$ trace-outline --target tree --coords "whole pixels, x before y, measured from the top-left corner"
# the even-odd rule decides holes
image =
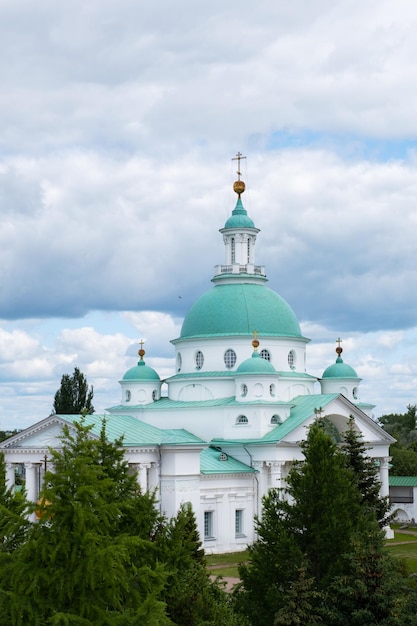
[[[368,508],[374,515],[380,527],[382,528],[388,525],[393,517],[389,513],[391,506],[388,497],[381,497],[380,492],[381,484],[379,480],[378,468],[373,459],[367,456],[362,434],[355,429],[355,424],[353,416],[351,416],[348,423],[348,428],[344,435],[344,440],[343,451],[346,461],[346,466],[353,471],[355,482],[360,494],[361,502],[362,507]]]
[[[152,495],[140,493],[136,483],[129,474],[127,463],[122,460],[119,441],[108,445],[105,436],[105,425],[100,440],[91,437],[90,428],[81,423],[75,425],[75,433],[67,427],[63,430],[61,450],[50,450],[54,469],[45,473],[45,485],[41,493],[41,503],[38,507],[40,522],[32,524],[23,543],[14,550],[5,576],[0,571],[0,625],[84,624],[93,626],[144,623],[154,626],[172,623],[166,616],[163,594],[167,577],[166,567],[158,559],[158,553],[153,540],[159,520]],[[144,510],[143,526],[135,534],[133,527]],[[121,527],[133,529],[130,533],[120,532]]]
[[[278,490],[271,490],[264,499],[261,518],[256,520],[258,539],[249,549],[249,562],[239,567],[242,583],[235,595],[236,609],[250,618],[251,625],[277,624],[338,626],[359,625],[403,626],[409,598],[415,598],[415,594],[407,587],[405,574],[401,573],[385,551],[383,535],[378,525],[367,473],[367,465],[364,479],[350,467],[344,451],[339,448],[325,431],[323,420],[317,420],[309,429],[307,439],[302,445],[305,462],[294,464],[289,473],[285,495]],[[364,461],[361,453],[357,454],[356,441],[353,437],[354,459]]]
[[[173,520],[167,520],[157,511],[155,494],[141,492],[136,476],[131,474],[124,454],[122,438],[112,442],[107,440],[105,419],[99,437],[92,436],[90,427],[82,421],[63,428],[60,449],[50,449],[50,469],[46,472],[39,502],[25,509],[31,511],[37,510],[39,523],[29,523],[23,514],[24,529],[11,546],[11,525],[7,526],[8,550],[0,551],[0,626],[46,625],[59,626],[138,626],[144,624],[148,626],[242,626],[245,622],[234,615],[227,596],[219,585],[210,581],[193,511],[190,505],[183,505]]]
[[[54,413],[61,414],[76,414],[80,415],[85,409],[88,415],[94,413],[94,408],[92,404],[93,396],[93,387],[88,388],[87,380],[84,374],[76,366],[72,375],[64,374],[61,379],[61,385],[55,395],[53,409]]]

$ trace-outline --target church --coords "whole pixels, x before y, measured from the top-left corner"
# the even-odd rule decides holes
[[[98,436],[105,417],[108,439],[123,438],[126,457],[143,490],[156,490],[160,511],[169,517],[175,515],[182,502],[190,502],[195,512],[201,537],[206,553],[222,553],[242,550],[255,539],[254,516],[261,514],[262,498],[271,487],[284,487],[292,462],[303,458],[300,446],[310,424],[319,416],[324,417],[336,439],[340,439],[351,415],[379,469],[382,495],[388,495],[389,446],[395,440],[372,419],[373,405],[360,399],[360,380],[355,369],[343,361],[341,341],[337,341],[335,362],[318,378],[308,373],[306,356],[309,339],[303,336],[296,315],[288,303],[268,287],[265,266],[255,264],[255,249],[259,230],[245,209],[242,198],[246,186],[239,173],[233,189],[237,193],[236,205],[220,231],[224,245],[223,262],[215,267],[212,286],[192,305],[184,319],[179,337],[172,340],[175,353],[175,374],[164,381],[146,361],[142,342],[138,352],[140,360],[121,376],[119,403],[107,409],[105,415],[86,415],[85,422],[92,425],[91,436]],[[16,476],[23,476],[29,498],[36,502],[41,485],[49,448],[58,447],[62,426],[80,420],[80,416],[53,414],[0,444],[5,457],[8,485],[15,484]]]

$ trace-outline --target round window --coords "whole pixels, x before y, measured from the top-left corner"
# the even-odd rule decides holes
[[[195,356],[196,369],[200,370],[201,369],[202,369],[204,362],[204,356],[202,352],[198,350]]]
[[[241,387],[241,396],[244,397],[247,395],[248,391],[247,385],[246,384],[242,384]]]
[[[232,349],[227,349],[224,355],[224,361],[226,368],[231,369],[235,365],[236,361],[236,354],[234,350]]]

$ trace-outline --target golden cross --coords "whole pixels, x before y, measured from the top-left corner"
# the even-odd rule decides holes
[[[338,344],[338,348],[342,347],[341,346],[340,343],[341,345],[342,341],[340,338],[340,336],[336,341]]]
[[[238,180],[240,181],[241,172],[240,171],[240,162],[242,159],[246,159],[246,157],[241,155],[240,150],[235,157],[231,159],[233,160],[237,160],[238,162],[238,168],[237,172],[238,176]]]
[[[143,349],[144,341],[143,339],[140,339],[139,344],[140,342],[140,348]]]

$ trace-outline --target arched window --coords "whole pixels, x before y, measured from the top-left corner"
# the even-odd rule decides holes
[[[125,401],[128,402],[131,400],[131,394],[130,390],[126,390],[125,395]]]
[[[251,248],[250,243],[250,238],[248,238],[247,243],[247,263],[250,263],[250,252]]]
[[[271,360],[271,355],[268,349],[262,349],[260,353],[260,356],[265,360],[270,362]]]
[[[231,239],[231,263],[234,264],[235,262],[235,239],[233,236]]]
[[[275,384],[270,384],[269,390],[270,388],[270,394],[272,397],[275,396]]]
[[[236,354],[234,350],[232,349],[227,349],[224,355],[224,361],[226,368],[231,369],[235,365],[236,361]]]
[[[152,395],[153,401],[159,400],[158,399],[158,394],[157,390],[153,390]]]
[[[271,418],[270,423],[274,425],[282,424],[281,423],[281,419],[279,415],[278,414],[274,414]]]
[[[176,362],[176,366],[177,372],[180,372],[182,368],[182,357],[180,352],[178,352],[177,355]]]
[[[236,420],[236,424],[248,424],[248,418],[244,415],[239,415]]]
[[[201,369],[202,369],[204,362],[204,356],[202,352],[198,350],[195,356],[196,369],[200,370]]]
[[[296,358],[296,354],[294,350],[290,350],[290,351],[288,354],[288,363],[291,369],[295,369]]]

